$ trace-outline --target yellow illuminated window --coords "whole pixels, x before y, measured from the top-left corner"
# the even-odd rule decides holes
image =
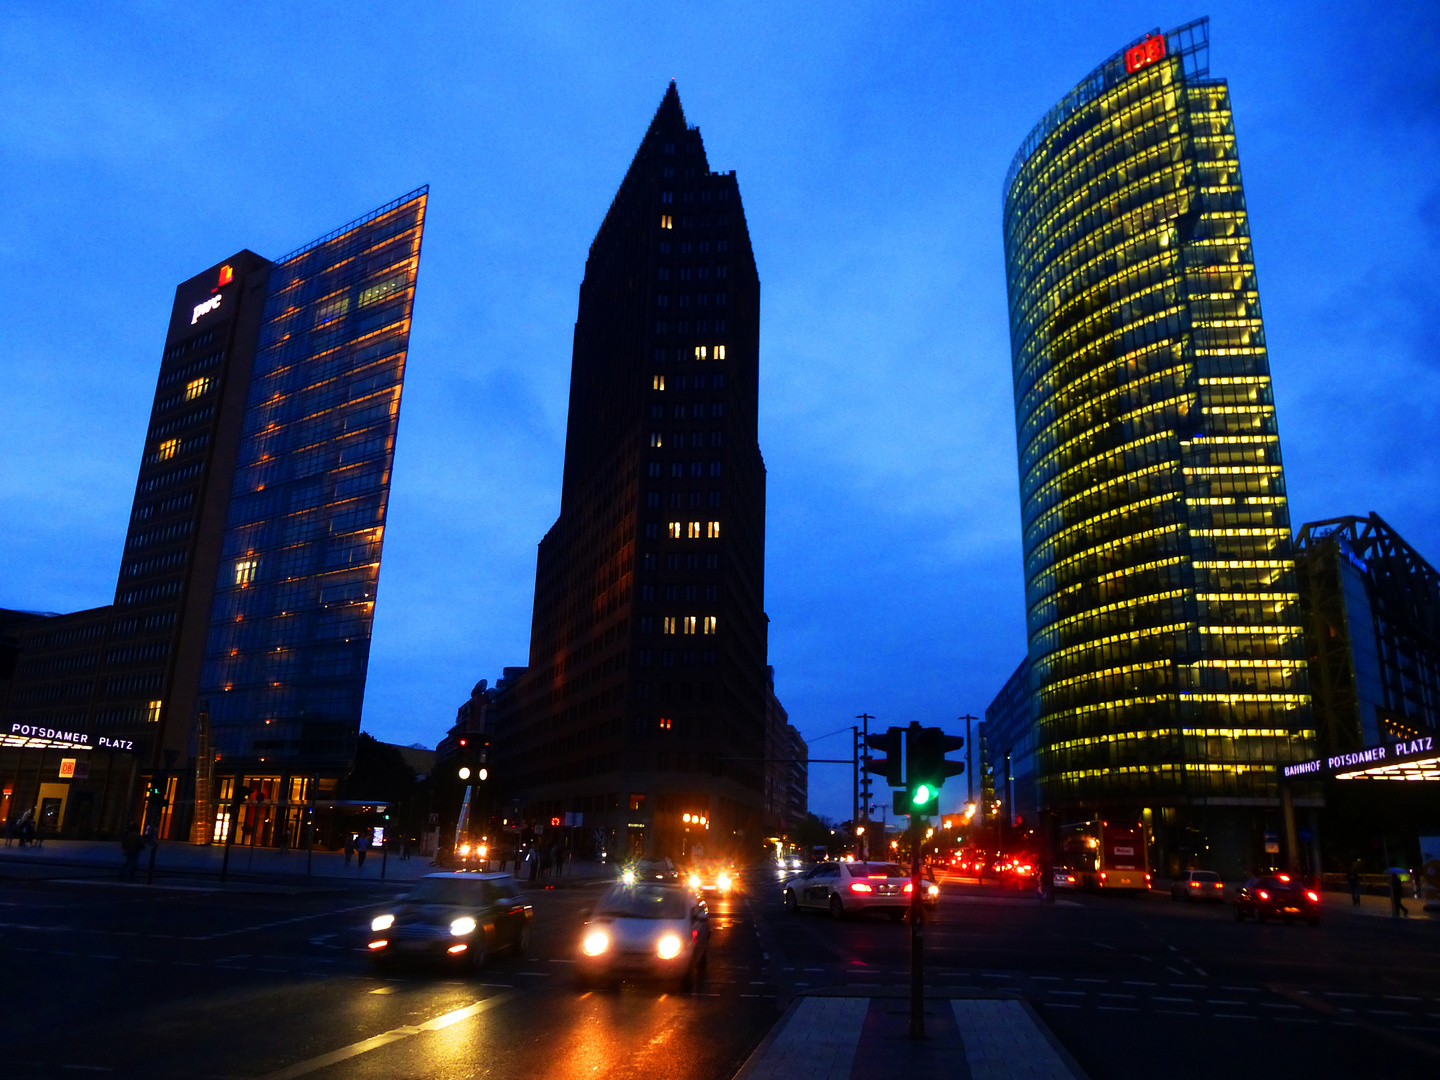
[[[401,273],[366,288],[361,292],[358,306],[364,306],[384,299],[404,287],[407,283],[407,273]]]
[[[670,538],[675,539],[682,538],[683,532],[683,522],[670,522],[668,526],[668,531]]]
[[[692,634],[696,633],[697,625],[697,616],[685,616],[683,620],[684,626],[682,631],[686,634]]]
[[[249,559],[237,562],[235,568],[235,584],[243,587],[253,582],[259,560]]]
[[[698,539],[701,534],[701,522],[689,522],[688,533],[689,538]]]
[[[652,389],[659,391],[665,391],[665,377],[662,375],[655,375],[653,379]]]
[[[703,632],[708,635],[717,633],[718,627],[718,621],[716,616],[706,616],[703,625]]]
[[[707,358],[707,347],[702,345],[703,346],[696,346],[694,350],[695,359],[699,360],[703,360]]]
[[[717,360],[724,360],[726,357],[726,347],[723,345],[718,345],[714,347],[714,358]]]
[[[199,397],[205,393],[210,389],[212,382],[209,377],[200,377],[187,383],[184,396],[186,400],[193,400]]]
[[[155,699],[148,703],[146,714],[146,721],[152,723],[159,723],[163,702]]]
[[[661,433],[655,432],[650,435],[650,446],[653,448],[660,448],[663,444],[663,437]]]
[[[676,618],[673,616],[665,616],[662,620],[662,633],[667,635],[676,633]]]
[[[659,720],[659,726],[661,730],[672,730],[672,722],[671,718],[661,717]]]
[[[711,539],[719,538],[720,534],[720,523],[717,521],[711,521],[707,523],[707,537]]]
[[[661,215],[660,223],[660,227],[665,230],[673,229],[672,215]]]
[[[157,458],[160,460],[165,460],[174,456],[178,452],[179,444],[179,440],[173,438],[162,441],[157,448]]]

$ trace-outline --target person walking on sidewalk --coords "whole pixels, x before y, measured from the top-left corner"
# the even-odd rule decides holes
[[[1347,871],[1346,878],[1351,895],[1352,901],[1352,906],[1357,907],[1361,905],[1361,890],[1360,879],[1357,867],[1353,866]]]
[[[367,829],[361,832],[356,844],[358,869],[362,870],[368,853],[372,845],[372,835]]]
[[[1392,917],[1398,917],[1403,916],[1408,918],[1408,911],[1402,902],[1402,887],[1398,871],[1392,869],[1390,873],[1390,892],[1392,908]]]
[[[344,859],[345,867],[348,868],[355,853],[355,834],[350,834],[346,841],[344,849]]]
[[[123,880],[133,881],[137,871],[139,858],[146,845],[143,837],[137,825],[132,822],[125,828],[120,841],[123,861],[119,876]]]

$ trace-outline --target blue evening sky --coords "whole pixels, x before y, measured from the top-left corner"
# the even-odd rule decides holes
[[[111,602],[174,285],[243,246],[274,258],[425,182],[431,188],[363,725],[384,740],[435,743],[474,682],[527,659],[536,545],[558,511],[572,328],[587,247],[671,77],[717,171],[736,169],[763,284],[760,439],[769,471],[766,602],[778,694],[817,756],[845,756],[846,738],[819,739],[865,710],[887,723],[945,724],[983,710],[1025,651],[1012,393],[1000,225],[1001,183],[1014,151],[1041,114],[1098,63],[1137,34],[1211,15],[1211,73],[1231,81],[1294,522],[1376,510],[1433,561],[1440,561],[1440,363],[1440,8],[1432,4],[1084,3],[286,4],[10,2],[0,52],[0,606],[67,611]],[[813,767],[812,809],[848,818],[849,768]],[[946,806],[963,798],[963,777],[946,788]]]

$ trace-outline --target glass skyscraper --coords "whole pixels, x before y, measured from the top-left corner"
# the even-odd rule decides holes
[[[201,691],[209,709],[209,738],[231,783],[240,773],[260,800],[295,803],[314,798],[311,780],[328,786],[350,766],[359,727],[389,487],[427,195],[422,188],[277,262],[269,274],[211,613]],[[286,824],[271,814],[261,824],[261,843],[277,843]],[[223,780],[213,795],[220,804],[228,802]],[[204,817],[204,799],[197,796],[197,820]]]
[[[1036,780],[1041,807],[1082,816],[1088,811],[1153,810],[1157,839],[1169,851],[1187,829],[1241,863],[1255,850],[1277,797],[1277,764],[1311,756],[1314,746],[1284,478],[1229,89],[1208,73],[1208,23],[1201,20],[1130,43],[1090,73],[1039,122],[1018,151],[1004,185],[1004,226],[1021,492],[1030,676],[1037,730]]]

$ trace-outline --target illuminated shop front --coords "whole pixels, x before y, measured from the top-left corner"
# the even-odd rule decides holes
[[[1035,776],[1039,808],[1063,815],[1110,809],[1146,811],[1161,852],[1238,872],[1256,849],[1257,817],[1278,807],[1277,766],[1310,757],[1315,748],[1283,467],[1228,84],[1208,74],[1208,22],[1201,20],[1166,33],[1145,34],[1100,65],[1042,119],[1017,153],[1005,186],[1004,221],[1022,510]]]

